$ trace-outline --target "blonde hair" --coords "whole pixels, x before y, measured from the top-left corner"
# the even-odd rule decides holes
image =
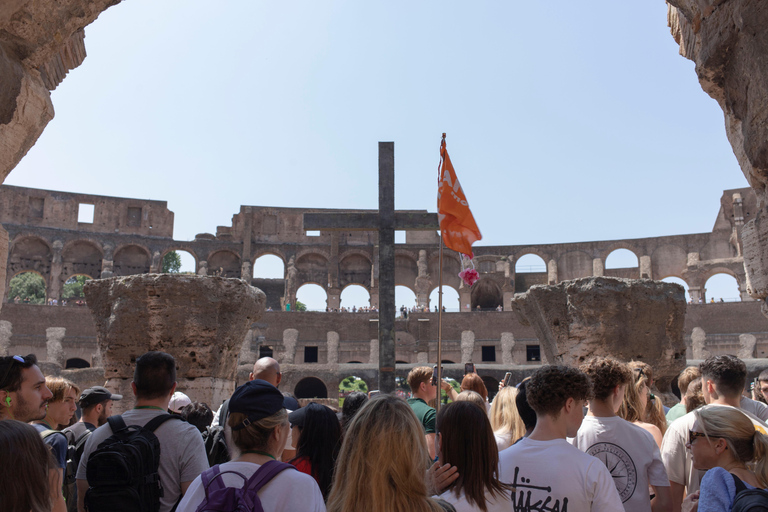
[[[425,474],[430,462],[422,426],[409,406],[403,399],[390,395],[377,395],[366,403],[358,412],[348,426],[338,458],[331,491],[327,501],[327,511],[332,512],[358,512],[362,510],[369,512],[442,512],[441,506],[427,495]]]
[[[457,397],[456,401],[465,401],[473,403],[481,408],[486,413],[486,403],[480,394],[474,391],[470,390],[466,390],[459,393]]]
[[[757,430],[752,421],[738,409],[731,407],[714,405],[692,411],[708,441],[710,437],[722,438],[726,441],[728,448],[737,460],[746,464],[752,463],[749,469],[753,471],[762,488],[768,487],[768,437]]]
[[[412,368],[407,377],[407,383],[410,389],[412,394],[418,392],[421,382],[429,382],[432,377],[433,371],[432,369],[426,366]]]
[[[698,366],[689,366],[682,371],[678,377],[678,387],[682,395],[686,394],[688,387],[693,380],[700,380],[701,376],[701,373]]]
[[[517,410],[516,399],[518,393],[518,389],[512,386],[504,386],[497,394],[493,400],[489,414],[490,422],[494,432],[501,435],[511,433],[511,437],[513,441],[517,440],[525,435],[525,426]]]
[[[246,427],[239,430],[231,430],[231,439],[236,448],[241,451],[252,450],[267,450],[270,437],[275,429],[288,421],[288,415],[286,409],[280,409],[277,413],[250,424]],[[232,428],[242,423],[248,416],[242,413],[231,412],[226,423]]]
[[[663,437],[667,427],[666,418],[661,400],[658,396],[653,399],[649,397],[646,406],[639,421],[650,423],[658,427]],[[650,392],[653,382],[653,372],[651,366],[646,363],[639,361],[632,361],[627,364],[633,371],[633,376],[635,379],[635,385],[638,392],[642,386],[641,381],[644,381]]]
[[[65,398],[65,394],[71,389],[75,391],[75,400],[77,400],[80,394],[80,389],[77,385],[70,381],[61,377],[46,376],[45,381],[46,385],[53,395],[49,402],[54,402],[63,401]]]

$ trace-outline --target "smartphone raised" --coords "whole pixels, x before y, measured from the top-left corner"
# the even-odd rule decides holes
[[[473,363],[469,362],[470,363],[465,363],[464,374],[474,373],[475,372],[475,368]]]

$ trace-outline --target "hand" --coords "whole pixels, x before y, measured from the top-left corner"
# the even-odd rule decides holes
[[[440,467],[439,462],[435,462],[426,472],[426,480],[428,495],[437,495],[442,493],[442,491],[455,481],[459,476],[457,467],[446,464]]]
[[[452,387],[446,380],[441,380],[441,386],[442,390],[447,391],[448,391],[453,388]]]
[[[500,381],[499,382],[498,388],[499,392],[503,387],[504,389],[505,385],[503,381],[504,380]]]
[[[681,512],[697,512],[698,508],[699,496],[699,491],[697,491],[691,494],[690,494],[684,499],[682,503]]]

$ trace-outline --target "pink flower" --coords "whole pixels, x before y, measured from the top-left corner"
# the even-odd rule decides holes
[[[471,287],[479,279],[479,275],[477,271],[473,268],[469,268],[461,271],[458,275],[463,281],[466,285]]]

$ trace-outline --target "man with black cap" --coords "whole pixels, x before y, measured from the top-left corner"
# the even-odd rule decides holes
[[[63,430],[68,439],[70,444],[74,444],[79,437],[87,431],[93,431],[98,427],[106,423],[108,417],[112,415],[112,401],[123,399],[122,395],[114,394],[109,391],[105,388],[100,386],[94,386],[83,391],[79,396],[78,404],[81,409],[81,417],[79,421],[73,425]]]

